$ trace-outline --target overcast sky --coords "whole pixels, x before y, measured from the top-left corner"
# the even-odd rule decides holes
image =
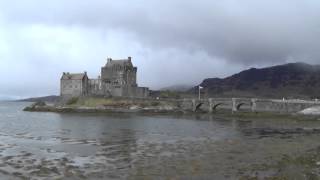
[[[93,78],[99,75],[100,69],[106,62],[106,58],[110,56],[114,59],[132,56],[133,62],[138,68],[138,83],[142,86],[147,86],[155,89],[176,84],[199,84],[204,78],[213,77],[224,77],[250,67],[260,67],[291,62],[320,63],[320,0],[314,0],[189,0],[132,0],[128,1],[86,0],[0,0],[0,98],[14,98],[55,94],[59,94],[59,79],[63,71],[78,72],[88,71],[89,77]]]

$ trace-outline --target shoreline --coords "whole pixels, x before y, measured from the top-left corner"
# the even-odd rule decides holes
[[[79,106],[59,106],[45,105],[41,106],[32,104],[34,105],[25,107],[22,111],[37,112],[47,112],[68,113],[187,113],[190,111],[185,111],[174,108],[164,107],[139,107],[133,106],[129,108],[109,107],[111,106],[99,107]]]
[[[238,98],[229,98],[225,99],[221,98],[197,99],[147,99],[135,98],[113,97],[109,98],[95,97],[74,97],[70,98],[65,98],[53,103],[46,103],[43,101],[39,101],[25,108],[24,111],[57,112],[93,113],[163,113],[180,113],[185,114],[190,113],[194,114],[205,113],[213,114],[222,111],[237,114],[240,112],[260,113],[283,114],[290,114],[313,115],[315,116],[320,115],[320,102],[307,101],[279,100],[270,99]]]
[[[308,120],[320,120],[320,116],[312,114],[290,113],[268,112],[262,112],[240,111],[233,113],[228,109],[220,109],[211,113],[206,111],[198,111],[196,112],[188,110],[183,110],[175,108],[147,107],[142,108],[140,107],[130,108],[108,107],[103,107],[69,106],[51,106],[53,105],[37,106],[32,105],[24,108],[23,111],[34,112],[42,112],[65,113],[80,113],[95,114],[93,113],[102,114],[130,114],[153,115],[166,115],[199,116],[206,116],[219,118],[224,119],[236,118],[241,121],[244,121],[263,118],[269,119],[273,119]]]

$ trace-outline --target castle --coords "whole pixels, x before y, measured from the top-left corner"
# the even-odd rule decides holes
[[[138,97],[143,98],[149,96],[149,89],[145,87],[138,87],[136,80],[137,72],[137,67],[134,67],[131,60],[131,56],[127,58],[129,59],[115,60],[108,58],[105,66],[101,68],[101,75],[96,79],[89,79],[86,72],[82,73],[74,73],[64,72],[61,78],[60,88],[60,92],[61,96],[66,97],[91,96],[98,96],[109,97],[113,96],[122,97]]]

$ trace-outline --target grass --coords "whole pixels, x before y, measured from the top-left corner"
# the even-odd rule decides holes
[[[69,99],[66,103],[68,105],[72,105],[77,103],[79,99],[78,97],[73,97]]]
[[[145,100],[135,99],[115,98],[107,98],[89,97],[84,97],[86,98],[71,99],[65,104],[71,107],[83,106],[90,107],[106,106],[117,107],[127,108],[132,106],[147,107],[153,107],[165,105],[169,105],[173,106],[175,104],[163,101],[153,100]]]

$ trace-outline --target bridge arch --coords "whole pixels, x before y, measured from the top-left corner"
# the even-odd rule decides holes
[[[223,103],[219,103],[215,104],[212,108],[214,110],[216,110],[218,106],[225,104]]]
[[[204,104],[201,102],[197,104],[195,108],[195,112],[196,111],[200,110],[200,107]]]
[[[239,110],[241,109],[239,108],[247,103],[239,103],[236,107],[237,110]]]

